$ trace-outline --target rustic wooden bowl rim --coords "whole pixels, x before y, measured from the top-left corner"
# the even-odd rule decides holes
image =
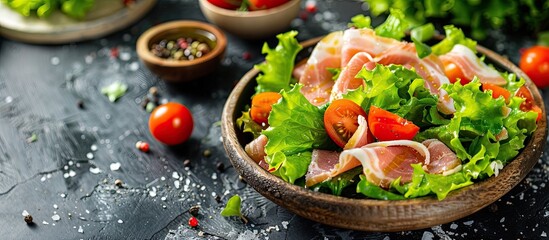
[[[172,21],[160,24],[152,27],[143,33],[138,39],[136,46],[137,55],[144,61],[156,65],[168,67],[184,67],[198,65],[215,59],[219,55],[223,53],[227,45],[227,39],[224,33],[220,29],[213,25],[199,21],[183,20],[178,21]],[[211,33],[215,38],[216,45],[211,51],[202,57],[191,60],[168,60],[155,56],[150,50],[149,45],[152,38],[170,31],[176,31],[179,29],[202,30]]]
[[[546,117],[542,118],[538,123],[538,127],[532,135],[519,155],[502,169],[497,177],[491,177],[467,187],[451,192],[446,199],[440,201],[431,196],[408,200],[390,201],[370,199],[356,199],[337,196],[318,192],[288,183],[264,170],[247,155],[237,137],[235,119],[243,109],[237,109],[239,101],[243,92],[249,84],[254,84],[255,77],[259,72],[256,68],[246,73],[230,94],[224,108],[222,115],[222,128],[223,144],[231,162],[246,182],[263,195],[272,201],[303,217],[328,225],[349,229],[369,231],[397,231],[421,229],[436,225],[450,222],[469,215],[485,207],[500,198],[520,182],[533,167],[541,155],[547,135]],[[479,45],[477,50],[494,63],[498,63],[506,70],[526,79],[526,86],[532,91],[535,102],[542,108],[545,117],[546,110],[540,94],[535,86],[522,71],[507,59]],[[316,38],[301,43],[305,48],[313,46],[322,38]]]

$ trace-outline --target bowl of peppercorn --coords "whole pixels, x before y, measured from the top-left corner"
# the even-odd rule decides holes
[[[230,33],[244,39],[255,40],[271,37],[288,29],[292,21],[297,17],[301,7],[300,0],[272,0],[268,1],[260,0],[232,0],[228,1],[210,0],[199,0],[200,9],[208,21],[220,27]]]
[[[227,44],[227,39],[223,32],[215,26],[203,22],[182,20],[184,21],[173,21],[160,24],[149,29],[142,34],[137,41],[136,48],[137,53],[142,62],[154,73],[164,80],[170,82],[188,82],[205,76],[220,65],[220,63],[223,58]]]

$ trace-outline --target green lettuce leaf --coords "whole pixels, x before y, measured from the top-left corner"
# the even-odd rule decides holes
[[[351,18],[351,23],[348,24],[348,27],[363,28],[371,28],[371,18],[368,16],[364,16],[363,14],[359,14]]]
[[[449,192],[473,184],[473,183],[462,171],[446,176],[439,174],[430,174],[425,172],[420,164],[411,164],[414,170],[411,183],[406,184],[405,190],[404,197],[409,198],[414,198],[428,195],[435,194],[440,201],[445,198]]]
[[[432,47],[432,52],[437,55],[442,55],[446,53],[451,51],[453,47],[457,44],[461,44],[469,48],[476,53],[476,41],[466,37],[465,36],[461,29],[457,28],[452,25],[444,25],[445,33],[446,37],[441,41],[433,46]]]
[[[242,116],[240,118],[236,119],[236,123],[239,128],[244,132],[248,132],[253,134],[254,139],[260,136],[262,129],[261,125],[252,120],[250,114],[250,110],[242,112]]]
[[[270,167],[275,169],[271,173],[282,178],[285,181],[293,184],[296,180],[302,177],[306,174],[309,165],[311,161],[312,154],[309,150],[292,155],[287,155],[282,152],[277,152],[271,155],[267,156],[266,161],[269,163]]]
[[[291,155],[306,151],[310,151],[315,148],[321,148],[330,144],[331,141],[326,132],[324,127],[323,116],[325,110],[312,105],[300,92],[302,85],[296,84],[292,90],[288,91],[281,91],[282,98],[279,102],[273,105],[268,119],[270,127],[262,132],[269,139],[265,147],[266,155],[271,155],[280,152]]]
[[[392,65],[386,66],[378,64],[373,70],[362,69],[357,75],[357,78],[362,78],[365,82],[365,86],[345,93],[342,97],[353,101],[360,105],[367,112],[372,104],[379,107],[392,112],[413,122],[420,127],[424,127],[433,125],[433,123],[425,121],[425,116],[430,115],[431,108],[436,108],[438,98],[430,93],[424,86],[424,80],[415,72],[400,65]]]
[[[354,184],[356,184],[358,176],[362,174],[362,167],[356,167],[337,176],[327,181],[318,184],[312,187],[314,189],[318,188],[320,192],[324,190],[324,189],[328,189],[332,195],[340,196],[344,189]]]
[[[95,4],[95,0],[61,0],[61,8],[62,12],[71,17],[77,19],[84,19],[86,15],[86,14],[94,5]]]
[[[272,91],[270,92],[278,92],[282,89],[289,90],[292,82],[292,73],[295,59],[298,53],[302,48],[295,37],[297,36],[298,32],[296,31],[289,31],[289,32],[278,34],[277,37],[279,41],[277,46],[273,49],[270,49],[267,43],[263,44],[262,53],[266,55],[266,61],[256,65],[254,67],[262,72],[256,78],[258,84],[256,87],[256,93]]]
[[[406,32],[413,24],[406,19],[404,14],[401,10],[397,9],[391,9],[390,14],[385,21],[374,29],[376,34],[380,36],[391,38],[399,40],[406,36]]]
[[[398,193],[391,192],[384,189],[366,180],[365,176],[364,175],[360,175],[360,179],[361,179],[357,186],[357,193],[360,193],[370,198],[384,200],[402,200],[406,199],[405,197]]]

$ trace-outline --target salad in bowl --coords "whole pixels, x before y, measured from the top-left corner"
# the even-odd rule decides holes
[[[396,10],[379,26],[372,28],[367,17],[356,16],[350,29],[333,32],[317,40],[300,45],[296,39],[297,31],[278,34],[278,45],[271,49],[266,43],[262,50],[266,55],[266,61],[255,66],[235,88],[226,105],[223,118],[224,144],[231,161],[247,181],[262,194],[302,216],[331,225],[361,230],[388,231],[415,229],[451,221],[475,212],[505,194],[523,178],[540,156],[546,134],[545,110],[539,93],[530,90],[535,88],[513,64],[480,46],[465,36],[461,30],[453,26],[445,26],[445,39],[432,40],[436,32],[431,24],[412,28]]]

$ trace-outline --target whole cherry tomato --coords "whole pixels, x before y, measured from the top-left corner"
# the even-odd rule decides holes
[[[444,65],[444,67],[445,73],[451,83],[454,83],[459,80],[462,85],[465,85],[472,81],[466,77],[465,76],[460,68],[455,64],[451,62],[450,62]]]
[[[534,46],[525,50],[522,54],[519,64],[520,67],[539,88],[549,87],[549,47],[543,46]]]
[[[194,124],[191,112],[184,105],[174,102],[171,102],[161,105],[154,109],[149,118],[149,129],[154,138],[163,143],[169,145],[174,145],[182,143],[189,139],[193,129]]]
[[[257,10],[268,9],[276,7],[281,5],[289,1],[290,0],[249,0],[250,6],[249,5],[250,10]]]
[[[209,0],[207,1],[214,5],[222,8],[234,10],[241,6],[242,2],[242,0]]]
[[[359,105],[354,102],[350,100],[344,99],[339,99],[333,101],[328,107],[325,112],[324,117],[324,123],[325,129],[331,139],[340,147],[344,147],[349,140],[355,132],[359,126],[358,121],[358,116],[360,115],[366,118],[366,112]]]

